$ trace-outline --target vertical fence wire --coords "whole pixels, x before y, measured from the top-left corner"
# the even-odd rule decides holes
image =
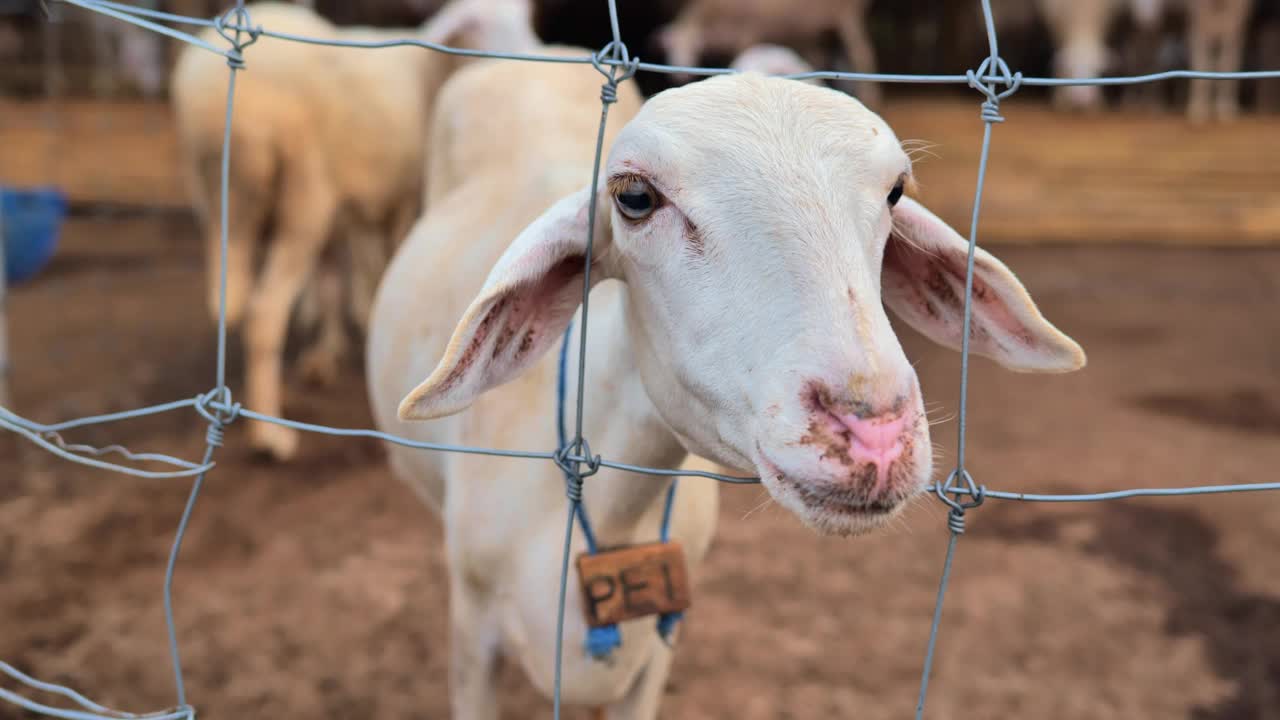
[[[631,58],[621,36],[616,0],[607,0],[612,40],[599,52],[579,58],[465,50],[410,39],[372,42],[308,38],[253,26],[243,0],[213,20],[185,17],[105,0],[59,0],[161,33],[226,57],[229,70],[221,157],[219,284],[215,388],[193,399],[48,425],[32,422],[0,406],[0,427],[19,433],[48,450],[74,462],[142,477],[195,477],[168,555],[163,589],[165,618],[178,707],[146,715],[134,715],[100,706],[71,689],[38,680],[1,661],[0,673],[35,689],[60,695],[80,705],[84,711],[65,710],[37,703],[0,688],[0,699],[48,716],[86,720],[109,720],[122,717],[173,720],[194,718],[194,711],[187,701],[172,599],[173,580],[182,543],[216,448],[222,444],[224,427],[240,416],[302,430],[333,435],[371,437],[426,450],[552,460],[565,472],[568,503],[557,610],[553,704],[555,718],[560,719],[565,609],[574,524],[582,499],[583,481],[602,467],[654,476],[697,476],[731,483],[758,482],[757,478],[734,477],[716,473],[635,466],[594,457],[584,434],[585,379],[591,270],[597,212],[597,194],[609,105],[616,100],[616,87],[639,70],[710,75],[733,72],[725,68],[693,68],[647,63]],[[329,427],[264,415],[239,408],[226,385],[226,296],[228,249],[230,156],[236,73],[245,67],[243,49],[261,35],[299,42],[368,49],[412,45],[450,54],[530,61],[591,63],[605,78],[590,189],[579,336],[577,389],[574,436],[554,452],[507,450],[421,442],[373,430]],[[1186,495],[1280,489],[1280,482],[1171,488],[1146,488],[1074,495],[990,491],[974,481],[966,467],[968,376],[977,233],[993,128],[1000,121],[999,103],[1023,85],[1122,85],[1174,78],[1233,79],[1280,78],[1280,70],[1223,73],[1175,71],[1139,76],[1103,78],[1025,78],[1011,71],[1000,57],[990,0],[980,0],[990,53],[977,70],[962,75],[895,75],[818,71],[786,75],[798,79],[816,78],[913,83],[966,83],[987,97],[982,104],[983,135],[968,242],[962,332],[956,464],[946,481],[930,488],[948,508],[949,537],[929,634],[915,716],[922,719],[958,537],[964,532],[965,512],[989,498],[1028,501],[1069,502],[1099,501],[1150,495]],[[134,453],[116,444],[102,449],[63,442],[60,431],[188,407],[195,409],[207,422],[205,450],[199,465],[157,453]],[[225,52],[194,36],[156,24],[155,20],[214,27],[231,48]],[[159,461],[182,469],[172,472],[153,472],[93,459],[112,452],[130,461]]]
[[[1004,120],[999,114],[999,101],[1017,90],[1019,79],[1010,77],[1007,66],[999,56],[997,35],[990,0],[980,0],[989,46],[990,54],[971,79],[970,84],[987,96],[982,107],[983,133],[968,242],[963,309],[959,387],[956,467],[937,494],[949,507],[948,518],[949,535],[927,643],[915,716],[916,720],[923,718],[944,604],[959,537],[964,533],[965,511],[979,505],[984,501],[983,489],[975,484],[966,467],[966,441],[973,290],[978,229],[984,188],[988,165],[993,125]],[[997,82],[982,83],[981,77],[995,71],[1007,79],[1007,88],[1003,94],[996,92]],[[956,493],[962,481],[967,492],[964,497]]]
[[[607,0],[613,40],[594,59],[593,65],[606,79],[602,87],[600,119],[595,144],[591,179],[588,191],[587,241],[584,254],[574,438],[571,444],[574,453],[588,463],[588,472],[584,474],[582,460],[561,464],[566,473],[568,508],[564,537],[557,608],[553,690],[553,718],[561,719],[564,629],[570,559],[575,521],[581,511],[584,478],[598,471],[599,460],[591,456],[589,444],[583,434],[589,307],[593,253],[597,223],[599,174],[604,152],[604,142],[610,105],[616,101],[616,88],[619,80],[628,78],[635,70],[631,68],[620,77],[617,63],[606,68],[599,60],[608,59],[630,63],[630,58],[621,38],[615,0]],[[563,454],[569,448],[561,448]]]
[[[236,56],[227,58],[228,76],[220,170],[219,302],[218,306],[215,384],[213,396],[224,402],[231,401],[226,385],[226,346],[227,328],[226,311],[228,247],[230,157],[235,89],[237,73],[243,66],[241,36],[242,30],[236,29],[231,39]],[[185,684],[173,610],[172,589],[177,560],[197,501],[206,477],[207,470],[195,478],[177,528],[167,561],[163,590],[163,600],[170,655],[174,674],[178,707],[187,707]],[[209,417],[205,451],[202,464],[208,465],[216,448],[222,444],[222,427],[225,416],[218,411]],[[245,20],[244,0],[236,0],[235,13],[239,21]]]

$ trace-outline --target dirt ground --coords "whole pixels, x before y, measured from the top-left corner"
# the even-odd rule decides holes
[[[929,700],[929,718],[1280,720],[1280,493],[1048,506],[994,500],[972,513],[956,559]],[[254,462],[243,449],[244,422],[232,427],[195,514],[176,577],[175,606],[190,701],[204,718],[447,718],[445,589],[437,520],[388,473],[376,441],[307,436],[299,461],[281,468]],[[994,489],[1056,492],[1275,480],[1280,457],[1280,250],[1048,246],[993,247],[1023,279],[1049,318],[1081,342],[1091,356],[1087,370],[1067,376],[1012,375],[979,358],[972,367],[969,465],[976,479]],[[755,488],[724,488],[720,529],[686,621],[664,709],[667,718],[903,718],[912,712],[946,540],[944,508],[926,498],[889,531],[854,540],[819,539]],[[0,436],[0,658],[47,680],[69,683],[99,701],[136,711],[167,707],[174,699],[160,594],[166,552],[188,491],[188,481],[134,479],[73,466],[7,434]],[[94,215],[71,222],[55,262],[31,284],[11,289],[7,307],[16,412],[45,422],[193,396],[213,386],[214,333],[204,311],[202,255],[191,219],[181,212]],[[185,412],[71,433],[72,440],[198,457],[204,421]],[[342,427],[371,425],[359,369],[351,367],[335,390],[290,387],[288,415]],[[901,331],[929,399],[949,414],[957,404],[958,356]],[[548,706],[512,670],[505,674],[506,717],[550,717]],[[954,458],[954,421],[933,428],[945,463]],[[241,383],[238,347],[232,346],[231,386]],[[0,719],[28,717],[0,703]]]

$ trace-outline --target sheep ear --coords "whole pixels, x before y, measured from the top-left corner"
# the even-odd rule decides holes
[[[959,351],[963,330],[963,309],[968,249],[968,241],[911,197],[902,197],[893,211],[893,230],[885,250],[881,276],[882,300],[908,325],[940,344]],[[970,352],[988,357],[1008,369],[1020,372],[1068,372],[1085,367],[1085,351],[1072,339],[1058,330],[1042,316],[1026,289],[1005,265],[979,246],[975,253],[970,340]]]
[[[559,341],[581,302],[586,248],[589,190],[585,188],[558,201],[520,233],[493,268],[485,284],[456,327],[441,361],[429,377],[402,399],[398,411],[400,420],[425,420],[453,414],[468,408],[481,393],[514,379],[529,368]],[[610,243],[608,206],[600,202],[593,250],[592,285],[604,278],[596,259],[602,257]]]

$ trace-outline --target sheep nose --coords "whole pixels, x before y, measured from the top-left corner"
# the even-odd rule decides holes
[[[899,458],[904,448],[903,438],[907,423],[905,414],[899,413],[895,415],[863,417],[852,414],[833,414],[834,417],[849,430],[851,435],[850,454],[855,460],[873,462],[883,469]]]
[[[824,457],[838,460],[848,466],[859,468],[874,468],[874,473],[855,475],[866,479],[869,487],[862,488],[870,500],[880,497],[889,489],[891,472],[907,451],[914,428],[915,411],[905,395],[891,405],[876,407],[862,403],[840,402],[829,392],[814,393],[814,403],[811,407],[816,417],[831,435],[823,450]]]

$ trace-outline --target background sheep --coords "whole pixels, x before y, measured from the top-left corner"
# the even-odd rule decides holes
[[[681,66],[697,66],[705,53],[718,53],[733,56],[758,43],[782,43],[795,49],[813,66],[828,70],[830,56],[822,49],[821,36],[826,30],[838,33],[852,72],[876,73],[875,51],[866,29],[867,0],[814,0],[810,2],[794,3],[783,0],[693,0],[684,6],[674,20],[659,31],[657,36],[670,64]],[[853,84],[856,96],[870,107],[880,104],[880,88],[874,82],[858,82]]]
[[[1252,0],[1185,0],[1188,26],[1187,39],[1191,69],[1212,72],[1235,72],[1241,70],[1244,54],[1246,22],[1253,4]],[[1192,80],[1187,109],[1188,117],[1194,122],[1202,122],[1214,117],[1221,120],[1233,120],[1238,113],[1239,80]]]
[[[752,71],[768,75],[798,74],[811,72],[815,69],[803,60],[796,52],[784,46],[768,44],[761,44],[751,46],[738,55],[729,66],[737,71]],[[821,84],[821,79],[811,78],[802,81],[812,84]]]
[[[352,263],[348,274],[352,319],[363,328],[377,276],[395,242],[402,238],[421,207],[428,113],[434,92],[464,59],[411,47],[366,51],[302,44],[262,37],[245,54],[250,68],[239,77],[232,144],[231,225],[228,229],[227,319],[235,327],[245,317],[248,402],[262,412],[281,414],[281,359],[290,309],[327,251],[326,264]],[[209,308],[217,317],[220,230],[217,205],[227,70],[223,59],[193,46],[183,50],[169,84],[194,204],[203,218],[207,248]],[[424,40],[467,47],[517,49],[536,41],[529,24],[529,7],[521,0],[456,0],[417,30],[335,26],[306,8],[277,2],[250,3],[251,21],[279,32],[354,40],[384,40],[416,35]],[[309,320],[324,322],[320,340],[301,355],[300,364],[306,374],[330,378],[344,343],[334,302],[339,291],[331,280],[314,301],[327,309],[308,311]],[[281,461],[296,453],[297,433],[278,426],[256,423],[250,430],[252,446]],[[213,43],[221,42],[210,29],[202,37]]]

